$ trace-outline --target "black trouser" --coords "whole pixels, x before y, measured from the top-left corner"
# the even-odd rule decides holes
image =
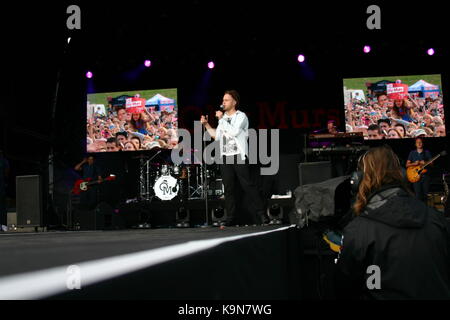
[[[260,224],[263,222],[264,213],[264,208],[263,201],[258,191],[255,182],[251,180],[249,164],[248,165],[247,160],[245,164],[237,164],[237,156],[232,156],[233,164],[227,164],[225,156],[223,159],[223,163],[220,167],[222,177],[222,181],[224,185],[225,201],[225,206],[229,219],[236,219],[237,189],[238,188],[237,183],[239,183],[243,191],[249,199],[249,207],[253,223]]]
[[[422,175],[421,180],[415,183],[413,183],[413,187],[415,192],[416,197],[420,200],[426,202],[427,200],[427,195],[429,190],[430,182],[430,177],[427,175]]]
[[[98,197],[99,199],[98,191],[99,193],[98,187],[100,186],[95,186],[93,187],[88,189],[80,194],[80,209],[84,209],[89,210],[95,208],[99,201]]]

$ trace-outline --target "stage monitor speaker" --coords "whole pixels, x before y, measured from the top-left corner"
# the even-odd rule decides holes
[[[282,220],[283,222],[284,216],[284,210],[283,206],[276,203],[273,203],[267,207],[267,215],[270,221],[279,221],[281,225]]]
[[[17,226],[22,227],[38,227],[43,226],[42,211],[43,213],[42,202],[41,177],[38,175],[30,175],[26,176],[16,176],[16,200],[17,222]]]
[[[300,155],[294,154],[280,154],[279,159],[279,167],[277,173],[274,175],[260,175],[259,167],[257,172],[258,178],[258,186],[264,199],[270,199],[272,195],[278,195],[287,194],[288,191],[293,191],[299,186],[299,182],[298,165],[301,159]]]
[[[328,180],[332,178],[332,168],[331,161],[323,161],[321,162],[307,162],[299,164],[299,180],[300,186],[310,184],[319,183]]]

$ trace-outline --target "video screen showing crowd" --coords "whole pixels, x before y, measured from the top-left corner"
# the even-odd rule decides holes
[[[176,103],[177,95],[177,89],[166,89],[162,90],[154,90],[89,94],[87,98],[87,121],[86,125],[87,135],[87,153],[106,152],[151,150],[155,148],[166,149],[173,149],[178,143],[177,129],[178,129],[177,107]]]
[[[428,75],[381,77],[344,79],[344,97],[346,132],[362,132],[365,139],[375,140],[380,139],[395,139],[425,137],[445,137],[446,133],[442,87],[440,74]]]

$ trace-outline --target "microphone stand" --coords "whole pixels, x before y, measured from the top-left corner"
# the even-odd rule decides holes
[[[203,186],[202,190],[204,195],[205,203],[205,222],[204,227],[208,227],[209,225],[209,216],[208,211],[209,213],[208,200],[208,183],[206,165],[203,153],[206,147],[206,142],[204,138],[204,136],[207,131],[206,127],[204,126],[203,125],[202,134],[202,168]]]
[[[150,201],[154,198],[152,196],[150,199],[150,190],[149,179],[150,181],[149,172],[150,164],[152,160],[162,152],[162,150],[158,150],[148,161],[147,159],[147,178],[146,176],[147,184],[147,201],[148,201],[152,202]]]
[[[51,107],[51,129],[50,140],[49,153],[47,161],[47,170],[46,174],[48,181],[48,187],[45,191],[46,195],[46,201],[45,203],[47,211],[52,210],[54,213],[55,207],[55,198],[54,200],[55,187],[54,176],[55,158],[56,124],[56,113],[58,105],[58,99],[59,91],[61,80],[61,75],[65,66],[66,61],[66,57],[68,50],[70,39],[64,46],[62,55],[61,60],[58,64],[57,68],[55,85],[55,89],[53,92]],[[46,219],[44,221],[48,226],[50,221],[45,221]],[[67,225],[69,225],[69,221],[67,221]]]

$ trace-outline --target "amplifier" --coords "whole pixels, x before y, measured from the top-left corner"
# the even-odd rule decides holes
[[[211,196],[222,197],[220,196],[224,195],[224,187],[222,181],[222,179],[216,179],[209,182],[208,195]]]
[[[322,161],[320,162],[307,162],[299,164],[299,178],[300,186],[310,184],[319,183],[328,180],[332,178],[332,166],[330,161]]]

